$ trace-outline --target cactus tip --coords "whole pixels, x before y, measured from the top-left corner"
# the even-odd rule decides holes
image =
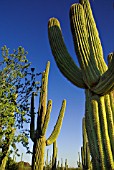
[[[54,18],[50,18],[48,22],[48,27],[50,28],[54,26],[58,26],[60,29],[60,24],[58,20],[59,19],[52,17]]]

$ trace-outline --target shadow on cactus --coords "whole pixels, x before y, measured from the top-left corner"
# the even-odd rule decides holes
[[[59,21],[55,18],[51,18],[48,23],[48,32],[49,40],[53,56],[54,56],[57,65],[60,70],[65,77],[71,82],[75,85],[81,88],[85,89],[86,100],[85,107],[85,120],[87,132],[89,146],[92,158],[93,169],[96,170],[108,170],[106,169],[113,170],[114,168],[114,100],[113,96],[114,84],[114,54],[113,52],[108,55],[108,61],[109,59],[108,67],[104,60],[103,52],[99,36],[95,22],[93,16],[90,5],[89,0],[79,0],[79,3],[73,4],[70,9],[70,20],[71,30],[73,38],[75,51],[79,62],[80,68],[75,64],[68,51],[65,45]]]
[[[30,132],[30,136],[32,140],[34,143],[33,149],[32,164],[32,170],[43,170],[44,162],[44,158],[45,146],[51,145],[54,141],[55,142],[60,132],[61,127],[62,125],[62,121],[63,119],[66,106],[66,100],[63,100],[60,112],[55,126],[54,129],[48,139],[46,139],[45,135],[50,117],[50,113],[52,108],[52,100],[49,100],[47,104],[47,94],[48,80],[48,76],[49,72],[50,62],[48,62],[45,70],[42,75],[42,80],[40,96],[39,103],[38,114],[37,123],[37,127],[35,131],[34,123],[35,125],[34,103],[34,93],[32,94],[31,103],[31,117]]]

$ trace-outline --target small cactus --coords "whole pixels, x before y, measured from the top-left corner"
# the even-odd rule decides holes
[[[82,164],[83,170],[90,170],[90,161],[91,163],[90,158],[90,152],[88,142],[86,129],[85,120],[85,116],[82,121],[82,127],[83,141],[83,146],[81,148]]]
[[[77,161],[78,168],[81,168],[82,166],[80,159],[80,153],[78,152],[79,161]]]
[[[65,166],[64,170],[68,170],[68,163],[66,158],[65,160]]]
[[[53,149],[52,162],[52,170],[56,170],[57,156],[57,149],[58,151],[57,146],[57,142],[56,140],[53,144]]]

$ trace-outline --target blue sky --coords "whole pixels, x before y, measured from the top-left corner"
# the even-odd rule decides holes
[[[28,60],[32,63],[32,67],[35,67],[38,72],[44,71],[47,61],[50,61],[51,63],[49,78],[48,94],[48,98],[53,100],[53,107],[51,115],[51,119],[49,125],[46,136],[48,137],[52,130],[56,122],[57,116],[58,116],[62,101],[65,98],[67,101],[67,105],[64,119],[62,129],[57,141],[58,145],[58,158],[60,161],[62,157],[64,161],[67,157],[69,166],[77,166],[78,153],[80,150],[82,143],[82,130],[81,126],[82,118],[84,115],[84,105],[85,101],[84,94],[84,90],[78,88],[73,85],[65,79],[58,69],[53,58],[49,44],[48,37],[48,31],[47,26],[49,18],[53,17],[57,17],[60,21],[63,34],[65,42],[69,52],[74,60],[78,64],[74,50],[71,32],[70,29],[69,10],[71,5],[78,2],[78,0],[40,0],[0,0],[0,48],[4,45],[10,48],[11,51],[21,45],[28,51]],[[99,32],[104,53],[104,57],[107,63],[107,55],[114,50],[114,15],[113,0],[90,0],[93,11]],[[31,159],[30,155],[24,155],[23,160],[31,163]],[[20,151],[25,153],[25,151],[20,145]],[[51,154],[52,146],[48,148],[49,150],[49,154]],[[30,147],[32,150],[32,142],[30,142]]]

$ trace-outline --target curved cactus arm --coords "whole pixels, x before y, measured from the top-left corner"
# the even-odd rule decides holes
[[[50,119],[50,115],[52,107],[52,100],[49,100],[47,105],[47,109],[45,117],[44,122],[42,129],[41,135],[44,136],[46,132],[48,124]]]
[[[48,32],[49,40],[53,56],[54,56],[56,63],[58,67],[64,76],[75,85],[81,88],[84,88],[85,86],[83,79],[81,70],[77,67],[73,60],[68,52],[63,39],[61,30],[59,21],[55,18],[51,18],[48,23]]]
[[[63,100],[60,112],[58,119],[54,128],[54,129],[49,137],[46,141],[46,144],[47,146],[52,144],[57,138],[60,132],[60,131],[62,124],[63,119],[66,106],[66,100]]]
[[[35,134],[34,121],[35,117],[34,108],[34,93],[32,93],[31,102],[31,109],[30,113],[31,117],[30,128],[30,137],[33,142],[34,140]]]
[[[113,89],[114,91],[114,54],[113,52],[113,56],[108,68],[108,69],[101,77],[98,83],[92,90],[93,91],[95,91],[93,92],[101,95],[104,95],[112,91]]]
[[[97,66],[101,74],[106,71],[107,67],[103,57],[103,52],[100,39],[99,36],[98,29],[97,31],[96,23],[95,23],[91,8],[89,1],[90,0],[79,0],[79,3],[83,6],[84,12],[84,16],[86,24],[86,28],[88,33],[88,40],[90,47],[91,55],[93,56],[92,58],[96,57],[95,58],[95,59],[97,62]]]
[[[71,29],[73,37],[75,49],[78,59],[79,62],[82,69],[83,77],[84,75],[84,80],[88,87],[93,85],[96,84],[99,78],[100,74],[99,70],[98,70],[96,61],[91,53],[90,48],[88,37],[88,33],[86,29],[86,25],[84,16],[84,12],[83,8],[81,4],[73,4],[70,9],[70,21]]]

